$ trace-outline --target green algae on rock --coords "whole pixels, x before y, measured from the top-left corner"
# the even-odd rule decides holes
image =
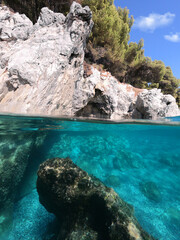
[[[100,239],[107,240],[151,240],[155,239],[143,230],[134,216],[133,211],[133,207],[122,200],[114,190],[105,186],[100,180],[84,171],[74,164],[70,158],[52,158],[41,164],[38,172],[37,187],[40,201],[48,211],[54,213],[60,221],[60,229],[58,239],[67,240],[69,239],[74,240],[83,240],[87,239],[100,240]]]

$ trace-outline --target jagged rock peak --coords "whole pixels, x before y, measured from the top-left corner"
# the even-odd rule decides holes
[[[92,13],[89,7],[87,6],[83,8],[81,5],[75,2],[73,2],[70,8],[70,11],[66,17],[61,13],[56,13],[52,11],[46,7],[42,8],[40,14],[39,19],[38,17],[37,25],[42,26],[47,26],[56,23],[64,24],[65,23],[68,25],[66,26],[72,25],[72,22],[79,19],[80,20],[89,24],[93,25],[92,18]],[[92,29],[92,26],[91,27]]]
[[[92,18],[92,13],[89,7],[87,6],[86,5],[83,9],[81,5],[75,2],[73,2],[71,6],[69,14],[67,15],[67,19],[70,20],[74,20],[72,19],[77,18],[83,21],[85,21],[90,22],[90,21]]]
[[[66,17],[61,13],[55,13],[46,7],[45,7],[41,9],[40,15],[38,19],[37,24],[38,25],[44,27],[42,26],[47,26],[51,24],[57,23],[64,24]]]
[[[29,36],[31,32],[33,24],[32,23],[28,17],[25,16],[27,15],[17,13],[13,13],[8,7],[4,6],[2,7],[0,7],[0,40],[3,41],[8,41],[20,39],[22,40],[26,40]]]

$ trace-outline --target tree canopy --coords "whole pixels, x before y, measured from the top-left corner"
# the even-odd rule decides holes
[[[177,98],[177,101],[180,105],[180,92],[178,88],[180,85],[180,80],[174,77],[171,68],[166,66],[162,61],[157,60],[153,61],[149,58],[144,56],[144,42],[142,38],[138,43],[133,42],[129,42],[130,38],[130,32],[134,22],[133,16],[129,16],[129,10],[126,8],[116,8],[113,0],[82,0],[82,4],[90,7],[93,13],[93,20],[95,24],[90,39],[88,46],[93,56],[92,58],[97,63],[99,63],[119,79],[119,81],[129,83],[136,87],[150,89],[155,87],[162,89],[162,92],[166,94],[170,94]]]

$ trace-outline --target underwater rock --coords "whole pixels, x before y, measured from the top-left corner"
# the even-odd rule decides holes
[[[179,209],[174,207],[169,207],[171,208],[168,208],[166,212],[168,217],[172,222],[177,223],[180,227],[180,210]]]
[[[130,151],[126,146],[125,149],[119,149],[116,157],[114,157],[113,162],[113,166],[114,168],[119,170],[122,171],[125,169],[138,168],[142,168],[144,164],[142,156],[140,154]]]
[[[119,177],[114,175],[111,175],[107,177],[105,181],[105,183],[109,186],[116,187],[120,187],[120,178]]]
[[[88,175],[88,173],[84,171],[74,164],[70,158],[55,158],[54,159],[50,159],[40,165],[38,172],[37,187],[40,203],[50,212],[56,215],[60,222],[60,229],[58,239],[65,240],[88,240],[92,239],[105,240],[150,240],[154,239],[142,229],[133,214],[133,207],[123,201],[113,189],[107,187],[99,180],[93,176]]]
[[[150,182],[140,183],[140,189],[143,194],[150,200],[157,202],[160,202],[162,197],[161,194],[161,193],[157,186],[154,182],[148,181]]]
[[[28,164],[29,157],[31,150],[37,147],[42,144],[47,134],[41,133],[26,133],[22,132],[24,133],[14,134],[6,133],[6,135],[0,135],[0,237],[1,239],[3,234],[10,229],[12,222],[12,212],[15,199],[18,187],[22,180],[26,169]]]

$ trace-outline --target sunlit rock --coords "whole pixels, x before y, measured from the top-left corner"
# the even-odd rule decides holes
[[[175,116],[180,115],[180,112],[174,98],[169,95],[164,95],[158,90],[147,90],[135,88],[128,84],[121,83],[107,71],[100,72],[92,66],[84,63],[84,53],[86,42],[93,26],[92,18],[92,14],[89,7],[82,7],[79,3],[73,2],[69,13],[66,17],[60,13],[56,13],[46,8],[42,8],[37,23],[34,25],[24,14],[12,13],[8,7],[0,7],[0,108],[0,112],[22,113],[48,115],[61,115],[91,117],[111,119],[134,118],[145,118],[156,119],[160,117]]]
[[[27,40],[21,38],[9,38],[0,42],[0,104],[0,111],[19,113],[62,115],[73,115],[76,110],[74,98],[77,98],[76,90],[78,87],[78,82],[82,81],[84,72],[83,68],[84,54],[84,50],[87,38],[93,26],[91,10],[87,7],[83,8],[78,4],[74,2],[71,7],[70,13],[66,17],[62,14],[53,12],[47,8],[42,8],[38,21],[33,27],[30,21],[29,36]],[[5,12],[11,16],[3,21],[1,28],[4,29],[6,24],[13,20],[17,15],[18,19],[22,19],[24,15],[9,13],[9,9],[7,7]],[[19,28],[20,32],[24,33],[24,28]],[[1,8],[0,14],[5,10]],[[27,22],[27,18],[23,21]]]
[[[151,90],[145,90],[141,93],[138,95],[137,99],[133,113],[133,118],[142,119],[155,119],[163,117],[167,117],[180,115],[180,111],[176,103],[175,98],[171,95],[164,95],[161,91],[160,89],[153,89]]]

